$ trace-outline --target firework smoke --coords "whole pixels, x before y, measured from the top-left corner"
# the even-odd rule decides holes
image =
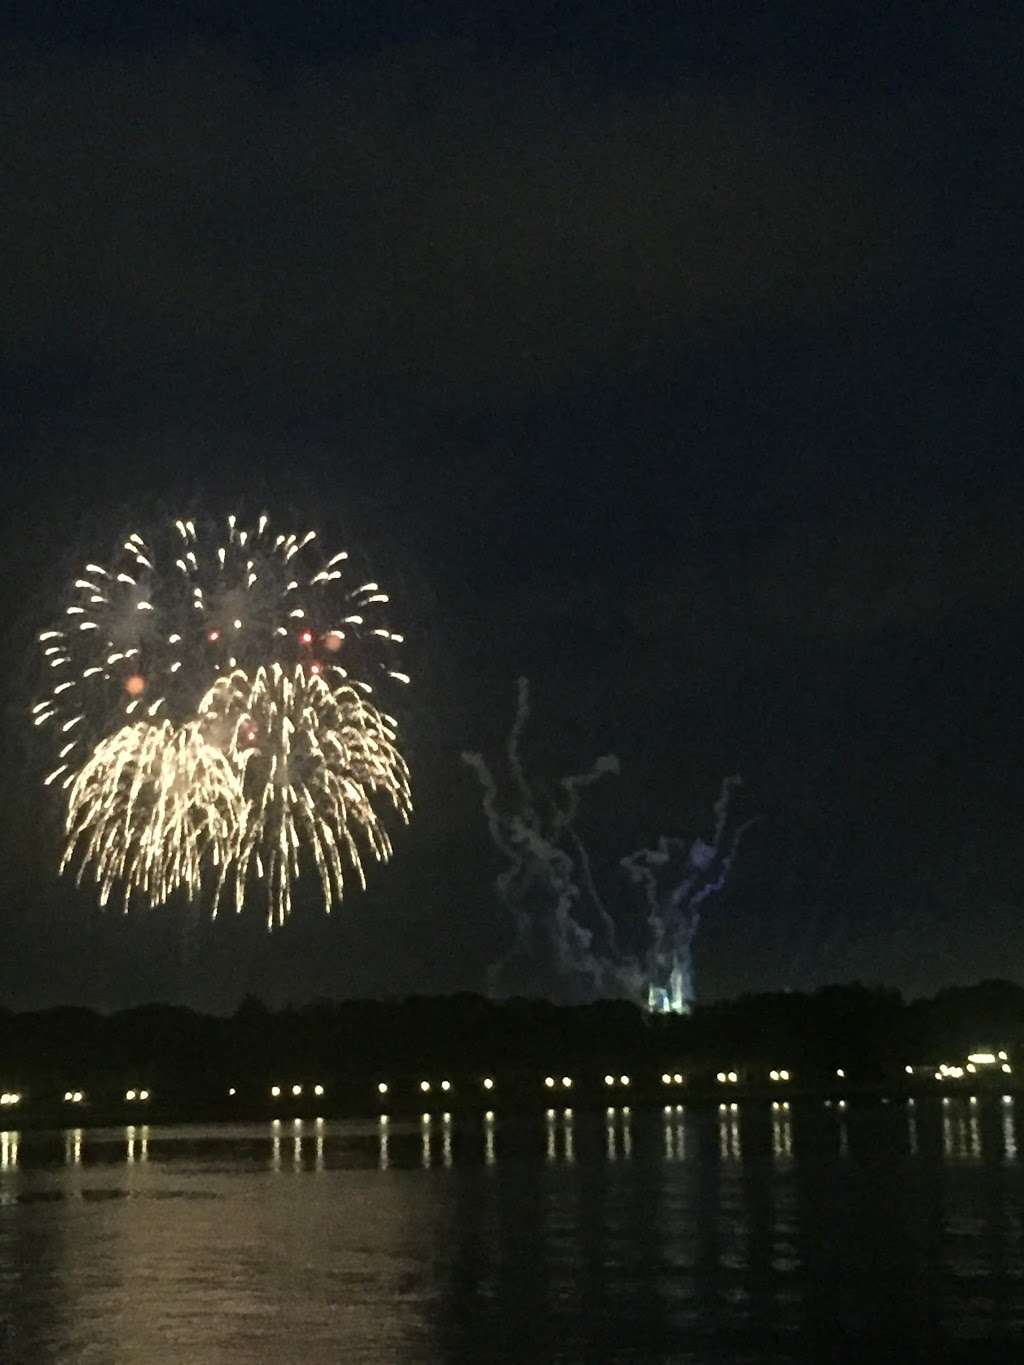
[[[549,964],[556,976],[556,989],[588,998],[605,990],[606,958],[595,928],[585,926],[580,917],[587,900],[576,879],[582,874],[587,892],[592,885],[588,866],[573,827],[582,790],[606,774],[618,772],[618,760],[611,754],[598,759],[589,771],[560,780],[558,797],[545,796],[528,778],[519,751],[520,740],[529,716],[529,684],[523,677],[518,681],[516,714],[506,748],[508,775],[516,796],[512,805],[504,805],[497,781],[481,753],[463,753],[463,761],[474,771],[482,789],[484,810],[492,840],[508,863],[495,880],[498,893],[512,920],[515,938],[510,952],[491,969],[494,988],[536,989],[538,968]],[[596,901],[598,927],[610,928],[610,922],[594,891],[590,901]]]
[[[691,948],[705,901],[724,887],[747,822],[727,837],[732,792],[740,783],[738,776],[726,779],[715,807],[715,826],[710,840],[660,838],[657,849],[639,851],[621,860],[621,867],[643,891],[647,913],[644,925],[645,946],[635,952],[621,943],[636,940],[636,931],[620,933],[598,890],[586,849],[576,827],[582,791],[607,773],[619,771],[615,756],[601,757],[588,771],[559,780],[556,796],[547,795],[527,774],[520,755],[520,741],[529,716],[529,689],[526,679],[519,679],[515,717],[506,748],[507,784],[515,796],[509,802],[485,759],[479,753],[463,753],[463,761],[475,772],[483,793],[483,808],[491,838],[507,864],[495,880],[500,899],[509,913],[515,933],[512,949],[491,968],[491,986],[497,989],[547,993],[574,1001],[621,995],[658,1012],[688,1012],[695,997]]]
[[[743,834],[752,821],[737,826],[727,843],[726,838],[732,792],[742,783],[739,776],[726,777],[714,807],[715,825],[710,842],[699,837],[689,843],[682,839],[661,836],[656,849],[642,849],[622,859],[621,865],[643,892],[651,941],[643,962],[648,981],[646,1006],[655,1012],[689,1013],[696,998],[692,950],[705,901],[724,888]]]

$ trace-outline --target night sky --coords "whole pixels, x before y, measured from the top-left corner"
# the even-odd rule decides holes
[[[697,944],[702,997],[859,979],[919,992],[992,974],[1024,980],[1021,736],[1022,541],[1020,228],[1024,19],[1012,6],[664,4],[183,4],[98,2],[83,7],[40,4],[3,32],[2,391],[6,793],[0,818],[0,1004],[118,1006],[152,997],[229,1010],[247,990],[273,1001],[482,988],[486,964],[509,941],[475,785],[458,752],[496,747],[510,723],[517,675],[532,679],[531,764],[550,778],[613,751],[623,772],[594,791],[580,826],[620,917],[634,905],[616,860],[659,834],[701,833],[722,776],[739,770],[757,825]],[[414,685],[403,717],[419,810],[392,863],[327,921],[312,897],[269,939],[260,912],[210,923],[180,908],[121,917],[55,878],[59,829],[39,787],[29,726],[36,630],[49,621],[66,575],[140,521],[185,507],[257,513],[266,505],[361,546],[398,603]]]

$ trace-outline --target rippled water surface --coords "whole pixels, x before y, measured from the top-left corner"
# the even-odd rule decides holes
[[[0,1358],[5,1362],[205,1362],[513,1361],[1016,1360],[1024,1329],[1024,1187],[1017,1147],[1023,1102],[994,1097],[867,1106],[744,1103],[707,1110],[552,1112],[532,1117],[434,1116],[431,1120],[89,1130],[0,1134]]]

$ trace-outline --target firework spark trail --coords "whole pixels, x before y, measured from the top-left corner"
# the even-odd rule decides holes
[[[201,894],[204,869],[210,865],[216,880],[222,879],[233,851],[244,808],[241,781],[226,756],[207,742],[197,722],[178,729],[166,721],[155,724],[140,722],[125,727],[96,746],[77,776],[69,793],[65,848],[60,867],[62,873],[78,856],[78,884],[89,871],[100,889],[100,904],[107,903],[114,883],[123,882],[125,910],[134,891],[146,896],[152,904],[161,904],[181,886],[195,899]]]
[[[135,893],[157,905],[179,889],[195,900],[212,884],[214,910],[230,877],[240,909],[251,874],[266,880],[271,925],[287,916],[306,849],[319,872],[325,909],[342,896],[346,865],[364,886],[363,857],[389,858],[392,844],[373,803],[379,797],[407,821],[411,810],[408,770],[397,748],[396,722],[369,701],[378,680],[410,681],[394,664],[403,636],[389,629],[379,614],[390,599],[377,583],[349,573],[347,551],[325,555],[315,532],[272,534],[266,515],[247,529],[232,515],[221,529],[183,518],[125,538],[107,566],[90,561],[75,581],[61,622],[39,635],[46,687],[31,716],[40,733],[55,737],[56,760],[44,782],[65,795],[67,836],[61,871],[79,859],[78,881],[91,871],[105,904],[116,881],[123,883],[126,907]]]
[[[344,894],[346,862],[365,889],[362,845],[381,863],[391,858],[392,844],[373,802],[379,797],[407,822],[412,808],[408,769],[396,745],[395,723],[350,685],[332,688],[325,679],[297,665],[290,673],[276,664],[258,670],[252,680],[240,670],[217,682],[200,705],[200,715],[211,733],[219,734],[233,770],[239,774],[244,794],[244,811],[232,857],[237,909],[241,910],[251,873],[267,883],[268,924],[282,923],[292,908],[292,883],[301,875],[302,849],[308,848],[319,876],[325,911]]]
[[[46,693],[33,708],[32,723],[55,737],[58,763],[49,778],[67,791],[95,743],[136,720],[168,719],[181,725],[194,719],[198,701],[218,678],[240,667],[253,675],[261,665],[300,663],[338,683],[347,683],[370,695],[379,680],[409,681],[396,665],[396,650],[404,638],[388,628],[382,614],[390,599],[375,581],[362,581],[349,568],[349,552],[325,553],[315,532],[274,534],[265,515],[247,529],[232,515],[223,526],[186,519],[169,520],[145,536],[136,530],[122,540],[109,564],[88,562],[73,583],[62,618],[39,636]]]
[[[593,932],[578,921],[574,912],[581,899],[574,860],[563,845],[576,839],[572,824],[579,808],[580,792],[607,773],[619,770],[614,756],[601,757],[590,771],[561,780],[564,803],[553,802],[545,819],[520,756],[519,743],[529,717],[529,685],[524,677],[518,680],[516,713],[506,748],[508,767],[519,798],[519,808],[507,812],[500,809],[498,782],[480,753],[463,753],[463,761],[475,772],[483,793],[483,808],[493,842],[509,863],[496,878],[497,890],[513,921],[516,936],[510,952],[492,968],[492,980],[499,981],[514,965],[537,959],[538,940],[544,940],[554,956],[558,972],[565,980],[587,978],[595,991],[603,989],[607,965],[595,949]],[[584,874],[600,913],[605,913],[586,863]]]
[[[701,921],[701,905],[725,886],[744,832],[755,821],[749,820],[737,826],[727,848],[724,843],[733,791],[742,784],[738,775],[724,779],[718,800],[714,803],[715,825],[710,842],[698,836],[689,846],[685,840],[662,836],[656,849],[642,849],[622,859],[621,865],[633,882],[641,887],[648,912],[647,919],[652,941],[646,956],[645,969],[649,983],[647,1004],[653,1009],[680,1013],[689,1011],[695,999],[692,947]]]

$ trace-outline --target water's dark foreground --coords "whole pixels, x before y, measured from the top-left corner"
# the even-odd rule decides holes
[[[545,1118],[374,1123],[98,1130],[0,1135],[0,1358],[5,1362],[181,1363],[490,1361],[1002,1360],[1015,1358],[1024,1323],[1022,1104],[994,1097],[866,1108],[748,1104],[701,1111],[554,1113]]]

